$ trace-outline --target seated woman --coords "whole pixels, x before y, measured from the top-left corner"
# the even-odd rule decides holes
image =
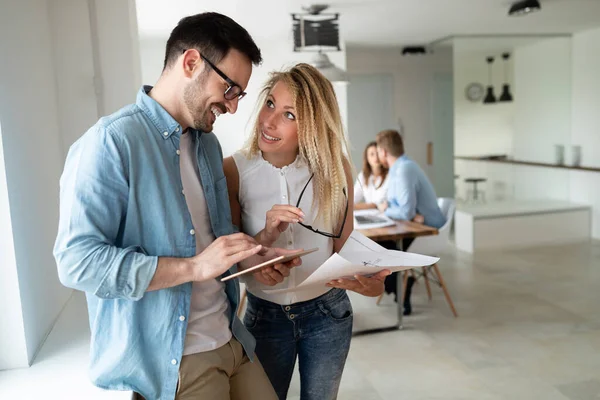
[[[366,146],[363,156],[363,165],[362,170],[358,176],[354,186],[354,194],[355,210],[368,209],[374,209],[386,202],[388,179],[387,180],[388,169],[381,164],[377,152],[377,144],[374,140]]]

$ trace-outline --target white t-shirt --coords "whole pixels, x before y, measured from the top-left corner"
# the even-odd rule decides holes
[[[228,343],[232,336],[229,326],[228,310],[229,304],[224,288],[225,284],[216,279],[212,279],[204,282],[193,282],[189,316],[183,354],[187,355],[214,350]],[[196,243],[196,254],[200,253],[214,241],[215,237],[212,231],[208,210],[197,165],[197,156],[191,140],[190,133],[186,133],[181,136],[180,145],[180,168],[184,193],[194,228]]]
[[[311,175],[306,162],[299,157],[295,162],[283,168],[277,168],[264,160],[261,154],[250,159],[240,152],[236,152],[233,156],[239,173],[239,199],[241,207],[242,232],[254,236],[264,228],[267,211],[277,204],[287,204],[295,206],[302,190],[310,179]],[[325,287],[288,293],[274,294],[264,292],[263,289],[275,289],[292,288],[305,279],[333,254],[333,239],[317,234],[297,224],[290,224],[287,230],[282,232],[278,240],[274,243],[273,247],[292,249],[308,249],[318,247],[318,251],[302,257],[302,265],[291,269],[289,278],[274,286],[266,286],[251,278],[244,279],[248,290],[255,296],[278,304],[285,305],[310,300],[327,292],[331,288]],[[315,221],[317,210],[312,207],[314,178],[302,196],[300,207],[305,215],[305,223],[325,232],[331,232],[331,228],[324,227],[321,221]]]
[[[372,173],[369,177],[368,182],[365,182],[364,176],[361,171],[354,186],[354,199],[355,203],[359,203],[363,202],[366,203],[379,204],[383,202],[387,199],[388,175],[380,186],[381,180],[380,176],[376,177]]]

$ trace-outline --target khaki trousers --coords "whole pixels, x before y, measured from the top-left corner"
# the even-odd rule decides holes
[[[184,356],[180,365],[178,386],[175,400],[277,400],[276,394],[267,376],[258,360],[251,362],[245,354],[242,345],[233,337],[227,344],[215,350]],[[138,395],[138,399],[143,398]]]

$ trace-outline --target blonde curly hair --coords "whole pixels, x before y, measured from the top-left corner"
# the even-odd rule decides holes
[[[284,71],[271,73],[260,94],[258,104],[261,108],[276,83],[281,82],[286,85],[291,94],[296,112],[299,152],[300,156],[307,161],[310,172],[314,174],[313,183],[314,192],[313,207],[318,207],[317,219],[322,218],[325,226],[331,229],[337,229],[341,226],[348,196],[353,195],[348,192],[345,168],[350,168],[348,145],[345,137],[336,95],[332,83],[314,67],[305,63],[300,63]],[[260,153],[259,144],[261,130],[257,116],[252,133],[245,147],[245,152],[248,157],[256,156]]]

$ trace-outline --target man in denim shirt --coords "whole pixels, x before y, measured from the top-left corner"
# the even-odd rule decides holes
[[[282,249],[265,249],[245,234],[235,233],[232,225],[220,145],[212,132],[213,122],[222,114],[235,112],[250,78],[252,66],[261,62],[260,51],[246,30],[229,18],[214,12],[183,18],[172,32],[167,43],[164,70],[155,87],[142,87],[136,102],[99,121],[70,148],[61,180],[60,221],[54,252],[61,281],[64,285],[86,292],[91,330],[90,377],[98,387],[115,390],[129,390],[146,399],[276,399],[275,394],[259,362],[252,362],[255,341],[236,316],[239,300],[239,285],[234,279],[224,284],[218,279],[239,262],[242,268],[284,253]],[[300,260],[256,273],[256,278],[265,282],[280,282]]]

